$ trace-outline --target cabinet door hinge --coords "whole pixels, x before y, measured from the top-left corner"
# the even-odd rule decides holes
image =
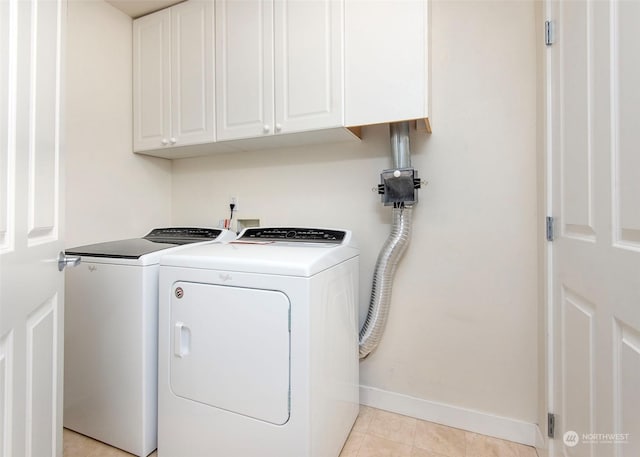
[[[552,21],[548,20],[546,21],[545,22],[545,45],[548,46],[552,45],[554,42],[554,25]]]
[[[547,241],[554,241],[555,234],[554,233],[554,217],[550,216],[546,216],[546,237]]]
[[[550,438],[554,438],[555,436],[555,414],[551,413],[548,413],[548,422],[547,426],[548,432],[548,437]]]

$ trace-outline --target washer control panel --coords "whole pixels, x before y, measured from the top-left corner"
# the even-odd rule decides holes
[[[345,231],[315,228],[274,227],[267,228],[247,228],[238,240],[251,241],[279,241],[296,242],[319,243],[328,243],[339,244],[345,239]]]
[[[173,227],[169,228],[158,228],[154,229],[143,238],[152,241],[169,243],[190,242],[214,240],[222,233],[221,229],[193,227]]]

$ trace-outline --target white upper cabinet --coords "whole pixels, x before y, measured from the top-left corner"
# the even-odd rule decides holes
[[[189,0],[134,21],[134,151],[167,158],[178,158],[221,152],[357,140],[358,126],[409,120],[421,120],[422,129],[429,131],[429,31],[428,0]]]
[[[274,124],[273,27],[273,2],[260,0],[228,1],[216,1],[216,91],[217,97],[216,112],[218,140],[256,137],[266,134],[272,133]]]
[[[134,21],[133,31],[134,49],[134,152],[205,143],[215,141],[214,102],[214,9],[211,1],[189,1],[144,17]]]
[[[164,10],[137,20],[133,24],[133,39],[134,43],[133,54],[134,67],[133,71],[134,145],[134,151],[153,149],[161,147],[163,141],[167,142],[170,135],[170,77],[171,69],[170,22],[171,16],[169,10]]]
[[[171,93],[172,105],[172,134],[178,142],[177,146],[215,141],[214,130],[215,126],[214,117],[214,9],[211,1],[192,1],[182,3],[171,8],[172,22],[172,88]]]
[[[283,133],[344,126],[343,55],[344,4],[342,0],[276,0],[274,13],[275,23],[275,59],[276,121],[275,131]]]
[[[429,131],[429,39],[428,0],[345,0],[345,126],[356,126],[383,123],[403,120],[424,119]]]
[[[248,0],[244,1],[218,0],[216,4],[216,25],[217,125],[218,139],[227,140],[324,129],[343,126],[343,0]]]

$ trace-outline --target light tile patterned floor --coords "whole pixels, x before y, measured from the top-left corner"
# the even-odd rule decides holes
[[[63,457],[130,457],[133,455],[123,451],[67,429],[63,429]],[[154,451],[150,457],[157,457],[157,452]]]
[[[339,457],[537,457],[535,449],[527,446],[436,424],[397,414],[364,406],[361,406],[359,416]]]
[[[361,405],[360,414],[339,457],[538,457],[534,448],[515,443],[460,430]],[[131,457],[127,453],[71,431],[64,429],[64,457]],[[158,457],[155,451],[150,457]]]

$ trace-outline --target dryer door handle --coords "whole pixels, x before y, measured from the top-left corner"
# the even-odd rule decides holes
[[[181,358],[189,354],[190,351],[191,335],[190,329],[182,322],[179,321],[175,323],[174,330],[174,355]]]

